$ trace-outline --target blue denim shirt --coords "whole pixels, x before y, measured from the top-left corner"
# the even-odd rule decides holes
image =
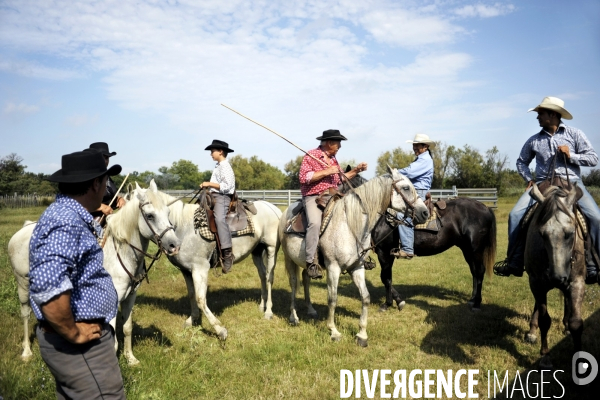
[[[434,173],[434,165],[431,157],[429,151],[420,154],[408,167],[398,170],[398,172],[406,176],[414,185],[415,189],[426,190],[428,191],[431,187]]]
[[[117,315],[118,297],[111,277],[103,266],[103,252],[96,239],[101,230],[88,211],[77,201],[67,196],[59,194],[54,203],[50,205],[42,215],[33,232],[29,246],[30,266],[30,303],[38,320],[44,320],[39,306],[71,289],[71,308],[75,321],[98,319],[108,322]]]
[[[570,152],[570,158],[567,158],[566,166],[562,153],[558,155],[556,162],[555,175],[566,179],[568,174],[570,180],[580,180],[581,171],[579,166],[596,166],[598,162],[598,157],[584,133],[579,129],[567,126],[561,123],[558,128],[555,134],[551,135],[543,130],[529,138],[524,145],[518,158],[516,164],[518,173],[528,182],[533,179],[529,169],[529,165],[535,156],[536,163],[536,181],[540,182],[550,177],[552,173],[552,160],[559,146],[564,145],[568,145]]]

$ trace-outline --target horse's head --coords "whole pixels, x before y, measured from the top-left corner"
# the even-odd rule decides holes
[[[353,178],[349,179],[350,180],[344,179],[342,180],[342,184],[340,190],[341,193],[345,194],[349,192],[352,188],[355,188],[360,186],[367,182],[368,180],[363,177],[359,174],[356,174]],[[352,168],[350,165],[347,165],[345,172],[349,172]]]
[[[429,217],[429,212],[422,199],[418,196],[413,184],[407,177],[397,172],[398,171],[388,165],[388,171],[392,177],[392,181],[391,208],[402,213],[412,213],[413,218],[416,223],[424,223]]]
[[[575,252],[576,246],[583,246],[582,238],[577,238],[577,223],[574,211],[574,206],[582,194],[581,188],[575,184],[564,187],[550,186],[542,193],[535,182],[529,195],[540,203],[530,225],[527,241],[527,246],[536,246],[537,238],[542,239],[544,249],[530,249],[534,252],[545,251],[548,257],[548,265],[545,273],[550,279],[564,284],[568,281],[575,258]]]
[[[130,187],[127,197],[137,203],[139,209],[137,225],[141,235],[157,244],[166,255],[173,256],[177,254],[181,245],[181,241],[175,233],[174,228],[169,219],[169,209],[160,195],[153,179],[147,189],[143,189],[136,183],[136,189]]]

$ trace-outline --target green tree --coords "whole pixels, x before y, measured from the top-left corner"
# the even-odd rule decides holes
[[[275,167],[253,156],[248,159],[240,155],[236,155],[229,160],[236,177],[236,188],[240,190],[245,190],[262,189],[271,190],[282,189],[286,182],[286,177],[282,171]]]
[[[595,186],[600,187],[600,169],[593,169],[587,174],[582,176],[582,180],[585,186]]]
[[[176,185],[178,189],[196,189],[201,182],[201,176],[198,169],[198,166],[190,161],[182,159],[176,162],[173,162],[172,166],[168,170],[168,174],[176,175],[180,178]]]
[[[447,150],[447,158],[449,162],[449,176],[448,181],[449,185],[453,185],[464,188],[483,187],[485,182],[483,166],[484,162],[483,156],[475,149],[469,145],[465,145],[463,149],[456,148],[455,146],[449,146]]]
[[[284,188],[292,190],[296,189],[300,189],[299,174],[300,169],[303,158],[303,156],[298,156],[294,159],[285,164],[284,168],[285,174],[285,181]]]
[[[387,165],[389,164],[391,167],[399,169],[407,167],[410,163],[414,161],[415,157],[414,153],[410,151],[404,151],[400,146],[390,151],[386,151],[379,156],[377,160],[376,175],[382,175],[387,173]]]
[[[0,159],[0,194],[5,195],[14,193],[19,186],[17,182],[21,179],[25,172],[26,166],[22,164],[23,158],[14,153],[12,153]]]

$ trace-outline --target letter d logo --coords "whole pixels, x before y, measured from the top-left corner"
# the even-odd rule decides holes
[[[586,385],[592,382],[596,377],[598,373],[598,364],[595,358],[589,353],[583,351],[579,351],[574,354],[572,360],[572,377],[575,384],[580,385]]]

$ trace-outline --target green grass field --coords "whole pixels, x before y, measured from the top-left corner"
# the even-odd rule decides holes
[[[307,320],[301,295],[299,305],[300,326],[288,325],[290,292],[281,251],[275,274],[273,320],[264,320],[258,309],[259,278],[251,259],[235,265],[231,274],[220,276],[210,275],[208,305],[230,332],[226,344],[220,343],[206,321],[199,327],[182,329],[189,310],[184,281],[179,272],[163,258],[150,275],[150,284],[142,283],[134,310],[133,350],[142,365],[130,368],[119,354],[128,399],[195,399],[202,398],[257,399],[289,398],[298,399],[340,398],[340,370],[379,369],[401,370],[426,369],[443,370],[478,369],[476,390],[480,398],[488,398],[488,371],[503,376],[508,371],[511,392],[498,398],[528,398],[515,379],[518,370],[525,387],[527,372],[538,369],[539,345],[523,342],[533,304],[526,278],[487,277],[484,282],[482,312],[473,314],[466,304],[472,289],[471,275],[460,251],[454,248],[438,256],[395,262],[394,284],[408,304],[402,311],[391,309],[383,314],[377,311],[386,293],[379,279],[379,268],[366,272],[371,299],[368,330],[370,346],[361,349],[354,342],[360,310],[358,292],[348,275],[341,276],[336,322],[344,337],[341,342],[331,342],[326,324],[327,304],[326,284],[322,281],[312,283],[312,296],[319,318],[315,321]],[[44,209],[0,210],[0,391],[0,399],[55,399],[53,379],[40,357],[37,342],[33,340],[34,359],[27,363],[20,361],[22,328],[16,285],[6,251],[9,239],[21,226],[25,219],[37,219]],[[557,291],[549,293],[549,305],[553,323],[549,336],[555,366],[559,384],[548,373],[544,377],[544,396],[568,399],[595,399],[600,388],[600,376],[589,386],[576,386],[571,379],[572,340],[561,333],[562,300]],[[582,347],[600,360],[600,285],[588,286],[583,311],[585,322]],[[496,212],[498,223],[498,260],[504,257],[507,244],[507,215],[517,198],[501,198]],[[532,398],[540,388],[540,373],[529,374],[529,393]],[[378,384],[374,398],[381,397]],[[368,398],[363,385],[361,398]],[[467,386],[463,379],[461,389],[466,392]],[[393,380],[387,392],[393,393]]]

